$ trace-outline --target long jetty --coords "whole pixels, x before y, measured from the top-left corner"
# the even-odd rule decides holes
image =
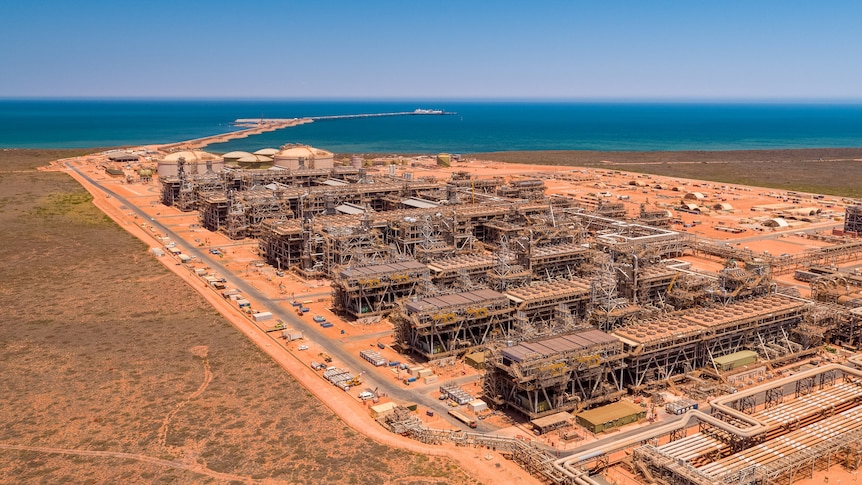
[[[319,121],[343,119],[401,116],[434,115],[455,115],[457,113],[440,110],[420,109],[412,111],[400,112],[353,114],[318,116],[288,119],[280,118],[243,118],[235,120],[233,124],[243,126],[252,126],[302,121]]]
[[[165,144],[158,147],[162,150],[199,149],[214,143],[223,143],[234,139],[245,138],[250,136],[311,122],[309,119],[275,119],[262,122],[257,122],[245,124],[234,123],[244,129],[181,142]]]

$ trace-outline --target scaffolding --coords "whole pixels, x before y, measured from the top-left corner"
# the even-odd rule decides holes
[[[488,286],[497,291],[503,292],[510,288],[515,288],[529,284],[532,279],[532,273],[520,265],[514,262],[515,256],[507,239],[502,239],[500,243],[499,249],[494,253],[497,263],[493,269],[488,270],[485,274],[485,281]]]
[[[497,339],[511,334],[512,314],[509,298],[488,288],[430,297],[415,301],[404,301],[397,311],[389,317],[395,328],[395,340],[404,351],[411,350],[430,360],[437,358],[466,353],[484,345],[492,339]]]

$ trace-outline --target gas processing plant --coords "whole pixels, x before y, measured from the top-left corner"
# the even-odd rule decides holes
[[[333,310],[356,322],[386,317],[392,322],[397,350],[427,361],[478,354],[484,362],[483,396],[494,408],[514,410],[532,421],[563,412],[578,412],[689,379],[708,387],[710,382],[729,384],[722,374],[736,359],[750,357],[774,366],[812,355],[825,343],[856,347],[862,338],[862,290],[862,279],[836,271],[833,265],[862,256],[862,241],[848,240],[793,256],[774,256],[707,241],[672,229],[670,212],[645,209],[629,217],[621,203],[612,199],[546,196],[543,178],[480,178],[458,171],[448,180],[381,174],[358,165],[335,166],[331,153],[309,147],[290,146],[269,155],[213,160],[194,152],[172,157],[159,167],[162,203],[198,213],[201,225],[235,239],[257,238],[261,255],[273,267],[307,277],[331,279]],[[662,483],[775,483],[848,444],[860,444],[858,405],[862,404],[862,381],[856,369],[838,366],[819,369],[765,389],[756,388],[712,403],[713,414],[697,413],[686,424],[700,427],[696,434],[686,433],[684,424],[665,431],[671,442],[635,448],[633,457],[642,474]],[[562,483],[590,483],[572,467],[580,462],[576,456],[550,467],[546,480]],[[723,269],[710,273],[694,270],[679,257],[703,254],[723,263]],[[813,298],[801,298],[797,288],[776,283],[776,276],[795,273],[810,280]],[[849,207],[845,231],[862,231],[859,207]]]

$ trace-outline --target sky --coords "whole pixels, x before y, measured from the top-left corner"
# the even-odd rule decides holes
[[[532,99],[613,100],[689,99],[728,100],[862,100],[862,41],[859,36],[862,1],[731,0],[713,1],[469,1],[408,1],[172,0],[124,1],[0,0],[0,98],[60,97],[255,98],[317,99]]]

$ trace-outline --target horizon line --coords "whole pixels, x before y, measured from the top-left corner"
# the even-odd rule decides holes
[[[664,103],[673,104],[692,104],[696,103],[713,104],[862,104],[862,98],[820,97],[652,97],[372,97],[335,96],[331,97],[289,97],[249,96],[245,97],[233,96],[0,96],[0,100],[5,102],[14,101],[183,101],[196,102],[219,101],[257,102],[264,101],[296,102],[451,102],[500,103],[504,102],[515,103],[569,103],[602,104],[631,103],[654,104]]]

